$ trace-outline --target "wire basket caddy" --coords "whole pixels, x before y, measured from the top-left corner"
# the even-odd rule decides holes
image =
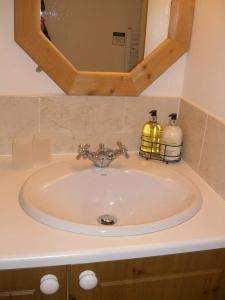
[[[147,150],[149,151],[143,151],[140,146],[139,153],[139,155],[147,160],[152,159],[166,162],[167,164],[171,162],[177,162],[181,160],[181,151],[183,144],[179,145],[170,145],[162,143],[151,141],[143,140],[145,144],[145,148],[149,149]]]

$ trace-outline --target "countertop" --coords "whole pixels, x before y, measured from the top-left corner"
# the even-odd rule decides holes
[[[21,208],[18,201],[18,194],[21,187],[25,180],[40,167],[36,167],[28,170],[17,170],[13,168],[10,158],[4,157],[0,157],[0,236],[1,240],[0,249],[0,269],[10,269],[72,264],[93,262],[144,257],[202,250],[214,249],[225,247],[225,201],[208,186],[206,182],[193,171],[188,165],[183,162],[173,164],[165,165],[166,168],[171,168],[183,174],[196,184],[200,190],[203,198],[203,204],[201,209],[193,218],[182,224],[175,227],[158,232],[143,235],[123,237],[101,237],[82,235],[58,230],[37,222],[27,215]],[[139,161],[142,166],[145,164],[163,164],[159,162],[146,161],[133,154],[132,159]],[[52,163],[56,163],[73,158],[67,155],[54,157]],[[121,162],[122,158],[115,162],[116,165]],[[91,162],[83,162],[91,167]]]

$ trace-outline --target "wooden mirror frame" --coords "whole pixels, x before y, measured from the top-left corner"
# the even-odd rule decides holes
[[[60,51],[45,37],[40,28],[40,0],[14,0],[15,28],[15,40],[32,58],[53,80],[66,94],[73,95],[100,95],[123,96],[134,96],[138,95],[151,84],[174,63],[186,52],[189,50],[191,35],[195,4],[195,0],[172,0],[168,36],[164,41],[141,62],[128,73],[112,72],[96,72],[80,71],[68,61]]]

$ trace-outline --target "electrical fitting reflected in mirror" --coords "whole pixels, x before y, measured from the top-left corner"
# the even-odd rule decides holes
[[[162,42],[167,38],[170,15],[171,0],[98,0],[41,0],[41,29],[44,34],[77,69],[83,71],[116,72],[128,72],[132,69],[140,62]]]

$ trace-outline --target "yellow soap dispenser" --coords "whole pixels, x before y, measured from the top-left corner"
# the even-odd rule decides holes
[[[153,110],[149,112],[149,113],[151,117],[149,121],[143,125],[141,140],[140,155],[146,157],[146,152],[147,154],[151,153],[160,154],[160,144],[161,140],[162,128],[160,124],[158,123],[157,118],[157,110]]]

